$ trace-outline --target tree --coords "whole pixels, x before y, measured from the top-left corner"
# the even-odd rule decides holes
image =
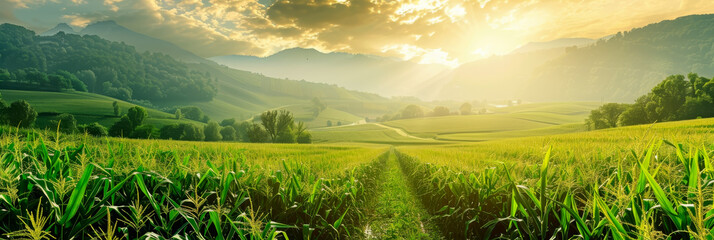
[[[130,119],[127,115],[123,115],[120,119],[120,120],[110,127],[109,131],[109,135],[111,136],[118,137],[130,137],[134,127],[131,120]]]
[[[652,120],[661,121],[674,120],[678,119],[677,112],[685,102],[688,95],[688,91],[690,91],[690,83],[684,80],[684,76],[680,75],[673,75],[668,77],[662,82],[652,89],[651,104],[648,105],[648,109],[654,113]]]
[[[342,125],[341,121],[338,121],[337,124],[337,126],[342,126]]]
[[[326,109],[326,105],[322,102],[320,98],[316,97],[315,97],[311,100],[313,104],[312,109],[313,107],[313,117],[317,117],[320,113]]]
[[[158,129],[152,125],[141,125],[136,127],[133,131],[131,135],[132,138],[143,139],[155,139],[160,137],[160,133],[159,129]]]
[[[233,126],[226,126],[221,128],[220,133],[223,139],[223,141],[234,141],[238,140],[237,132]]]
[[[0,81],[11,80],[12,78],[11,74],[10,73],[7,69],[4,69],[0,68]]]
[[[57,75],[59,75],[63,77],[68,83],[71,88],[77,91],[87,92],[88,90],[86,84],[81,81],[73,74],[63,70],[59,70],[58,72],[57,70]]]
[[[628,109],[623,112],[618,119],[617,126],[628,126],[633,125],[644,124],[654,122],[649,119],[648,115],[647,105],[650,101],[651,94],[647,94],[642,96],[636,100],[635,104],[631,105]]]
[[[179,140],[183,138],[184,129],[182,128],[184,127],[179,124],[170,124],[162,127],[159,132],[161,140],[162,139],[168,139]]]
[[[113,107],[114,116],[120,116],[121,112],[119,104],[117,101],[115,101],[112,103]]]
[[[82,70],[75,73],[75,76],[86,85],[87,90],[90,92],[96,92],[96,76],[93,71],[89,70]]]
[[[136,127],[142,125],[144,121],[148,116],[148,114],[146,110],[142,107],[138,106],[134,106],[134,107],[128,109],[128,111],[127,115],[131,121],[133,127]]]
[[[257,143],[260,142],[266,142],[269,138],[269,134],[262,128],[260,124],[252,123],[250,123],[250,124],[246,130],[246,135],[248,139],[249,142]]]
[[[217,122],[213,121],[209,121],[205,128],[204,127],[205,140],[208,141],[219,141],[223,139],[223,138],[220,132],[221,128],[219,124]]]
[[[466,102],[461,105],[459,109],[462,116],[463,115],[468,115],[472,114],[472,105],[470,103]]]
[[[301,143],[304,144],[308,143],[312,143],[312,138],[311,133],[307,132],[307,128],[304,122],[298,122],[298,123],[294,128],[297,143]]]
[[[180,120],[183,116],[181,112],[181,109],[176,109],[175,112],[175,119]]]
[[[79,125],[78,129],[80,133],[85,133],[94,136],[103,137],[101,136],[105,136],[109,135],[107,129],[103,126],[96,122],[95,122],[88,125]]]
[[[327,120],[326,125],[328,126],[326,127],[331,127],[333,124],[331,120]]]
[[[294,119],[293,114],[286,110],[273,110],[271,111],[267,111],[261,114],[261,123],[268,135],[271,141],[276,142],[281,142],[285,143],[290,142],[295,142],[295,137],[292,132],[292,128],[294,124]]]
[[[710,96],[706,95],[703,95],[695,97],[687,97],[685,104],[681,108],[678,114],[681,120],[687,119],[704,118],[714,117],[714,102]]]
[[[627,110],[630,106],[626,104],[609,103],[597,108],[599,109],[592,110],[590,115],[586,121],[588,125],[588,128],[592,130],[596,129],[600,129],[616,127],[620,116],[623,112]]]
[[[204,114],[200,108],[193,106],[188,106],[186,107],[180,108],[181,112],[186,119],[192,119],[190,120],[200,121],[204,120]]]
[[[205,136],[202,128],[193,124],[185,123],[180,125],[183,127],[183,135],[181,139],[181,140],[194,141],[203,141],[205,138]]]
[[[401,118],[405,119],[414,118],[419,118],[424,116],[424,112],[423,112],[422,108],[416,105],[410,104],[412,105],[409,105],[402,110],[401,114]]]
[[[55,128],[62,132],[67,133],[73,133],[78,131],[77,125],[77,121],[73,115],[68,113],[64,113],[59,115],[58,119],[50,121],[50,127]]]
[[[307,144],[312,143],[312,137],[310,133],[308,132],[304,132],[300,134],[299,134],[297,138],[297,143],[303,144]]]
[[[230,119],[225,119],[221,121],[220,126],[224,127],[227,126],[231,126],[235,124],[236,123],[236,119],[234,118],[228,118]]]
[[[443,106],[438,106],[434,108],[433,111],[432,115],[435,116],[447,116],[450,114],[450,110],[447,107]]]
[[[7,119],[9,125],[12,126],[25,128],[29,127],[33,125],[35,121],[37,116],[37,112],[33,109],[29,103],[24,100],[19,100],[10,104],[10,106],[4,110],[5,119]]]
[[[236,140],[239,141],[249,142],[248,133],[247,134],[249,127],[254,123],[246,121],[244,121],[239,123],[237,122],[232,125],[236,132]]]
[[[264,112],[260,115],[261,123],[268,135],[270,140],[272,141],[276,139],[278,133],[276,127],[277,121],[278,111],[276,110],[270,110],[272,111],[268,111]]]

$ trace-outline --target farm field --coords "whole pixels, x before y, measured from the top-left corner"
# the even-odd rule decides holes
[[[2,154],[0,177],[1,232],[6,236],[26,236],[24,219],[41,220],[40,231],[47,228],[46,236],[62,239],[79,236],[94,237],[116,232],[116,224],[126,227],[122,236],[131,239],[155,236],[172,236],[183,235],[211,239],[228,239],[246,237],[257,239],[271,239],[279,236],[331,239],[358,234],[363,208],[376,183],[375,179],[385,161],[388,148],[374,145],[304,145],[209,143],[148,140],[104,139],[73,135],[54,135],[50,132],[24,131],[3,127],[0,142]],[[26,208],[28,204],[36,207],[32,209]],[[28,169],[24,164],[36,166]]]
[[[48,132],[28,132],[4,127],[0,141],[3,156],[1,177],[3,190],[0,194],[5,219],[31,218],[40,211],[49,216],[45,221],[62,221],[48,228],[59,237],[80,234],[93,236],[92,228],[112,229],[106,223],[127,227],[125,235],[134,236],[188,234],[213,238],[245,236],[257,236],[270,239],[282,234],[294,238],[311,236],[317,239],[403,237],[429,239],[481,239],[498,236],[509,238],[529,236],[569,236],[586,233],[594,240],[612,234],[627,235],[637,233],[636,227],[652,222],[631,219],[631,212],[618,213],[611,210],[633,205],[653,217],[673,219],[652,229],[669,234],[692,227],[699,215],[674,215],[670,212],[652,210],[655,204],[695,204],[696,198],[681,197],[677,192],[702,185],[691,185],[694,163],[703,170],[702,182],[709,178],[710,162],[713,119],[699,119],[559,135],[528,137],[473,143],[410,146],[405,144],[391,150],[388,145],[360,143],[298,145],[188,142],[161,140],[100,139],[79,135],[59,135]],[[0,228],[9,231],[23,228],[22,221],[6,221]],[[579,209],[585,206],[595,206],[576,217],[568,209]],[[133,218],[126,213],[142,208],[146,215]],[[547,216],[548,221],[530,221],[532,214]],[[360,125],[363,131],[377,131],[380,126]],[[555,225],[573,230],[566,233],[554,231]],[[636,199],[650,200],[653,204],[638,204]],[[24,171],[24,163],[44,168],[30,168]],[[78,188],[93,197],[80,197]],[[610,229],[618,223],[628,230]],[[566,212],[571,221],[559,222]],[[345,131],[341,126],[330,132]]]

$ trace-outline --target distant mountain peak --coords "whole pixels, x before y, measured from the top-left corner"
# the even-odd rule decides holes
[[[63,32],[67,34],[78,34],[72,27],[65,23],[60,23],[55,26],[55,27],[44,32],[39,35],[44,36],[51,36],[56,34],[60,32]]]

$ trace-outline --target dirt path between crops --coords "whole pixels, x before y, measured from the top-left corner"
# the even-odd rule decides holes
[[[407,177],[402,171],[398,164],[395,154],[392,151],[387,161],[385,172],[381,180],[384,183],[380,186],[379,193],[376,199],[370,219],[365,229],[365,234],[368,239],[442,239],[436,227],[429,220],[430,216],[426,211],[417,197],[407,182]]]
[[[383,124],[377,123],[373,123],[377,126],[395,131],[398,134],[402,136],[420,140],[434,140],[430,138],[424,138],[418,137],[411,135],[402,129],[388,126]]]

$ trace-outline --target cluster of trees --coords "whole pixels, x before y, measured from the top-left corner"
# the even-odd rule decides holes
[[[183,119],[183,118],[201,122],[206,123],[210,122],[210,118],[207,114],[206,116],[201,109],[197,107],[193,106],[184,106],[186,107],[177,108],[174,113],[177,120],[178,119]]]
[[[399,112],[394,114],[386,114],[381,117],[377,117],[376,120],[378,122],[390,121],[394,120],[415,118],[430,117],[434,117],[454,115],[467,115],[476,114],[473,111],[473,104],[466,102],[460,106],[458,111],[451,111],[448,107],[444,106],[438,106],[434,107],[431,111],[425,113],[424,108],[413,104],[409,105]],[[480,114],[484,111],[479,111]]]
[[[650,93],[644,95],[638,98],[634,104],[627,104],[609,103],[604,105],[597,109],[593,110],[586,121],[589,129],[599,129],[615,127],[676,120],[682,120],[700,118],[714,117],[714,80],[699,76],[698,74],[690,73],[686,78],[682,75],[671,75],[653,88]]]
[[[125,100],[140,99],[152,101],[157,100],[211,100],[216,93],[215,81],[208,72],[193,70],[187,65],[163,54],[146,52],[138,53],[134,47],[123,43],[111,42],[92,35],[84,36],[60,33],[53,36],[38,36],[33,32],[22,27],[10,24],[1,24],[0,29],[0,67],[8,70],[0,70],[0,86],[34,90],[58,91],[68,89],[97,93]]]
[[[262,142],[285,143],[312,143],[312,137],[303,122],[295,122],[293,114],[286,110],[273,110],[271,111],[266,111],[260,115],[260,124],[256,123],[246,123],[244,130],[247,137],[250,142]]]

